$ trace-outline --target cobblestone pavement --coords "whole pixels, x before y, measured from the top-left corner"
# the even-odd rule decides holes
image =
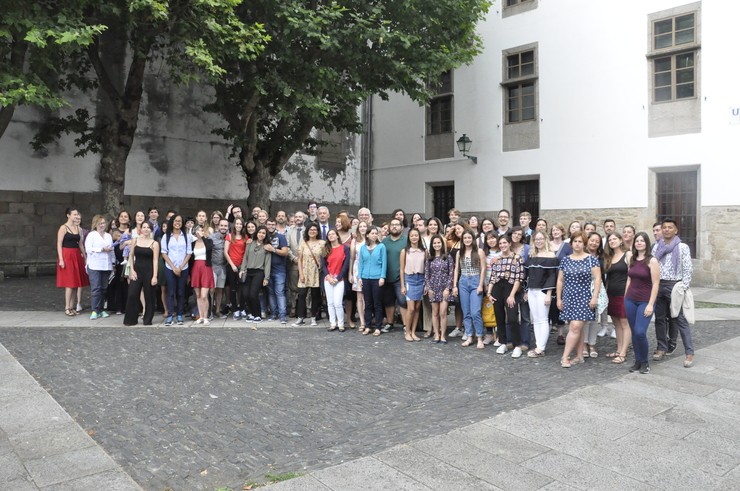
[[[558,367],[560,348],[551,345],[548,357],[536,360],[496,355],[493,349],[462,348],[458,343],[439,345],[428,342],[406,343],[399,332],[375,338],[350,331],[343,334],[308,328],[154,328],[66,327],[0,327],[0,341],[59,403],[146,490],[214,489],[225,485],[239,490],[246,480],[260,481],[266,472],[306,472],[376,453],[399,444],[445,433],[455,428],[543,401],[580,387],[604,384],[626,373],[627,365],[616,366],[603,356],[567,371]],[[699,322],[693,328],[697,349],[740,334],[740,322]],[[599,348],[603,354],[613,347],[614,340],[601,338]]]
[[[56,288],[56,281],[54,276],[40,276],[32,279],[12,277],[6,277],[0,284],[0,311],[18,310],[31,311],[58,311],[63,313],[64,308],[64,290]],[[84,288],[83,293],[83,304],[90,306],[89,288]]]

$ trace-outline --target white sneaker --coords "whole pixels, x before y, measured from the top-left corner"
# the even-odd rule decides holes
[[[292,325],[292,327],[299,327],[305,324],[304,319],[299,317]]]
[[[522,353],[522,352],[521,348],[517,346],[517,347],[514,348],[511,355],[512,358],[517,358],[521,357]]]
[[[310,325],[313,326],[317,326],[317,322],[315,318],[312,318]]]
[[[507,346],[505,344],[501,344],[496,351],[497,354],[505,354],[508,350]],[[520,353],[521,355],[521,352]]]
[[[450,333],[449,333],[448,337],[459,337],[463,335],[463,333],[460,329],[456,328]]]
[[[501,344],[497,339],[493,344],[494,347],[500,347],[501,345]]]
[[[461,339],[463,342],[468,340],[468,336],[464,334],[463,334],[461,338]]]
[[[604,326],[598,331],[597,336],[599,337],[603,337],[606,335],[607,329],[606,331],[606,326]]]
[[[610,336],[612,339],[616,339],[617,338],[616,331],[613,327],[610,334]]]
[[[79,302],[76,306],[76,312],[81,312],[83,309],[81,304]]]
[[[493,336],[491,335],[485,335],[483,339],[483,344],[486,345],[490,345],[493,340]]]

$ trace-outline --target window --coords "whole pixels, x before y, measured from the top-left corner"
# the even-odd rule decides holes
[[[438,217],[442,220],[443,224],[447,224],[447,214],[450,209],[455,207],[455,195],[454,184],[452,185],[439,185],[433,186],[433,192],[432,205],[434,212],[434,216]]]
[[[433,95],[426,109],[426,119],[425,160],[433,160],[454,157],[454,110],[453,75],[452,71],[446,71],[440,77],[437,83],[429,87]]]
[[[502,16],[505,18],[509,16],[519,14],[537,8],[538,0],[505,0],[501,3],[503,4],[503,9]]]
[[[452,100],[453,96],[451,71],[443,72],[436,90],[436,95],[431,99],[427,114],[427,135],[436,135],[444,133],[450,133],[453,131],[452,118]]]
[[[528,211],[535,220],[539,215],[539,179],[530,180],[511,181],[512,191],[512,218],[516,216],[515,224],[518,224],[518,218],[521,212]],[[530,225],[534,227],[534,222]]]
[[[527,50],[505,56],[505,77],[504,81],[506,97],[506,123],[514,123],[536,120],[536,95],[535,91],[536,75],[535,50]]]
[[[679,237],[691,248],[691,257],[696,258],[697,218],[697,203],[698,181],[697,170],[676,172],[662,172],[657,174],[657,217],[659,221],[667,217],[673,218],[679,224]]]
[[[698,48],[697,12],[688,12],[652,21],[651,43],[649,56],[652,66],[653,103],[661,103],[696,97],[696,60]]]

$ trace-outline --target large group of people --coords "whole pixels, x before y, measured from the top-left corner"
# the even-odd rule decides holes
[[[551,333],[557,333],[557,345],[563,346],[559,365],[566,369],[598,356],[597,337],[607,335],[610,317],[617,348],[604,356],[617,366],[626,363],[632,346],[635,360],[629,371],[649,372],[649,362],[674,353],[680,334],[685,351],[684,367],[693,367],[694,355],[690,327],[684,312],[692,275],[690,249],[679,239],[677,222],[668,217],[654,225],[651,236],[628,225],[619,232],[613,219],[601,222],[602,235],[594,222],[549,225],[543,217],[533,221],[530,212],[520,213],[518,226],[511,226],[511,213],[504,209],[494,217],[463,216],[457,209],[451,209],[446,220],[395,210],[388,221],[376,225],[370,209],[360,208],[356,215],[342,210],[332,219],[329,208],[310,201],[306,210],[290,213],[280,210],[272,216],[257,206],[248,218],[240,205],[229,205],[225,213],[200,211],[192,218],[170,209],[160,223],[158,208],[135,212],[133,224],[129,212],[124,210],[111,220],[96,214],[86,232],[79,209],[70,208],[57,236],[57,286],[65,289],[65,314],[72,317],[81,314],[81,288],[91,285],[91,319],[109,317],[108,309],[122,315],[124,325],[151,325],[159,305],[166,326],[183,325],[187,316],[196,324],[208,325],[215,316],[254,323],[267,319],[296,327],[316,324],[326,312],[330,332],[356,328],[361,334],[379,336],[402,324],[406,342],[429,341],[446,344],[449,338],[462,337],[462,346],[495,347],[498,354],[544,358]],[[657,347],[650,358],[648,346],[648,326],[654,316]],[[455,325],[448,328],[449,310],[454,310]]]

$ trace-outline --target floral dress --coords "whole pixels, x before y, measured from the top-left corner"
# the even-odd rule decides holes
[[[319,265],[324,252],[324,241],[318,239],[311,247],[307,241],[301,242],[302,262],[302,269],[304,278],[304,282],[298,281],[298,288],[316,288],[320,287],[320,270]]]
[[[452,286],[454,273],[454,263],[451,256],[449,255],[444,259],[438,256],[427,260],[425,268],[425,288],[433,292],[430,298],[430,302],[441,302],[443,299],[443,292],[445,289],[452,290]]]

